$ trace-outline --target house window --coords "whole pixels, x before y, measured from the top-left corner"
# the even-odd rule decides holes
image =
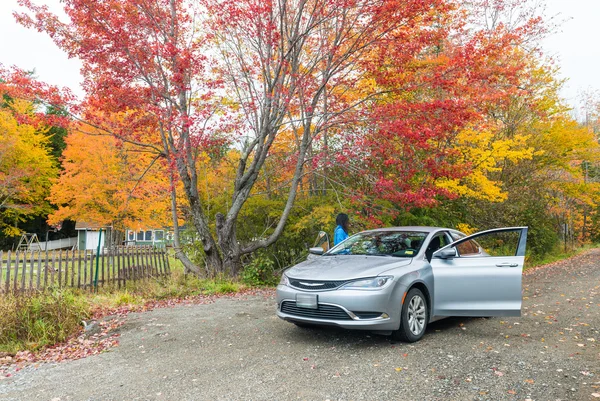
[[[134,241],[135,239],[135,232],[130,230],[128,232],[128,241]]]
[[[136,240],[139,241],[143,241],[144,239],[144,233],[143,231],[139,231],[138,233],[137,231],[137,236]]]
[[[148,230],[149,231],[145,231],[145,241],[152,241],[152,231]]]
[[[163,241],[164,235],[164,231],[160,230],[158,230],[154,232],[155,237],[155,241]]]

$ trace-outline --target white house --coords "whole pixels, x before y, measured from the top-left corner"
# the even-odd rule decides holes
[[[128,246],[141,245],[148,245],[162,247],[172,245],[173,239],[173,235],[170,230],[163,228],[142,228],[140,229],[128,229],[126,232],[126,243]]]

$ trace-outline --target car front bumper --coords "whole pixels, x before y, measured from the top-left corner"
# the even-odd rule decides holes
[[[400,324],[400,310],[404,290],[396,282],[380,290],[341,290],[319,291],[304,291],[283,285],[277,286],[277,316],[286,321],[308,324],[337,326],[341,328],[389,332],[398,329]],[[317,294],[318,309],[309,309],[298,307],[296,303],[296,294]]]

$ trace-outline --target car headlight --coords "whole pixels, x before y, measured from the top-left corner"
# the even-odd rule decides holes
[[[342,286],[340,289],[354,289],[375,290],[383,288],[386,284],[392,280],[392,277],[388,276],[382,276],[378,277],[365,279],[362,279],[350,282]]]
[[[279,284],[280,285],[289,286],[289,280],[285,274],[282,274]]]

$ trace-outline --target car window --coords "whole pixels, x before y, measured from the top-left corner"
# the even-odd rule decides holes
[[[414,257],[419,251],[427,234],[423,232],[403,231],[374,231],[372,232],[365,232],[354,235],[331,249],[326,255],[362,255],[385,256],[408,257]]]
[[[520,237],[520,231],[516,231],[500,232],[497,231],[477,236],[477,241],[473,240],[469,240],[461,243],[456,246],[459,256],[465,257],[474,256],[482,257],[497,256],[515,256],[517,251]],[[453,238],[456,233],[452,233]]]
[[[470,256],[477,255],[481,254],[479,245],[474,241],[472,240],[468,240],[456,246],[457,249],[460,256]]]
[[[456,241],[458,240],[466,237],[466,235],[462,233],[453,231],[450,231],[450,235],[454,241]]]
[[[482,249],[483,253],[487,256],[515,256],[517,253],[521,231],[509,231],[507,232],[494,232],[477,237],[477,240]]]
[[[322,247],[325,252],[328,251],[329,247],[329,237],[327,233],[321,230],[318,234],[314,244],[314,247]]]
[[[450,238],[448,237],[447,233],[445,233],[441,235],[440,242],[440,248],[444,247],[452,242]]]
[[[441,233],[434,236],[429,242],[425,252],[425,257],[430,261],[432,256],[434,252],[443,247],[447,245],[451,242],[447,235],[443,233]]]
[[[456,246],[459,256],[471,256],[480,255],[480,248],[478,243],[472,240],[468,240]],[[453,241],[457,241],[466,237],[466,235],[462,233],[454,231],[450,231],[450,236],[452,237]]]

